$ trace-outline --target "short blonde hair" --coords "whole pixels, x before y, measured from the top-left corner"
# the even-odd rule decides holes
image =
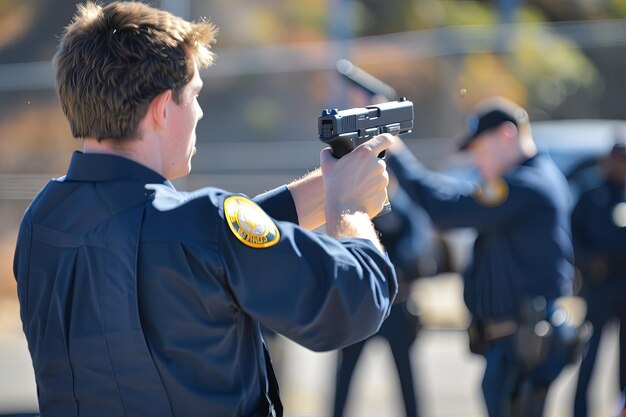
[[[120,141],[129,140],[137,137],[139,123],[143,118],[152,99],[161,92],[172,89],[175,102],[180,102],[181,92],[192,78],[196,67],[203,68],[213,64],[214,56],[210,49],[215,40],[217,28],[208,21],[188,22],[169,13],[138,2],[113,2],[103,7],[90,1],[79,6],[72,22],[66,27],[54,60],[58,95],[64,112],[70,124],[73,136],[79,138],[114,139]]]

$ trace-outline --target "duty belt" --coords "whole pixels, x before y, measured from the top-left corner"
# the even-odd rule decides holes
[[[500,320],[485,320],[482,324],[484,337],[487,342],[491,342],[505,337],[511,336],[515,334],[519,328],[519,324],[516,320],[510,319],[502,319]]]

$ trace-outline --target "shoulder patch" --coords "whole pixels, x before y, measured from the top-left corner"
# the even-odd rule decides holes
[[[249,199],[242,196],[230,196],[224,200],[224,212],[226,220],[230,229],[237,238],[239,240],[246,245],[255,248],[265,248],[270,247],[279,242],[280,236],[277,226],[271,218],[255,203]]]
[[[475,191],[473,196],[476,201],[483,206],[492,207],[499,206],[507,200],[509,193],[509,189],[507,184],[503,179],[498,179],[482,185]]]

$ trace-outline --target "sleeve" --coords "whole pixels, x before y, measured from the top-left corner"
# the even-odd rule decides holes
[[[299,224],[296,206],[291,194],[286,185],[282,186],[261,194],[252,199],[268,214],[272,217],[278,220]]]
[[[521,215],[526,215],[529,211],[540,205],[543,200],[537,191],[523,185],[503,180],[497,195],[491,201],[487,198],[480,198],[481,191],[468,182],[455,179],[427,169],[409,152],[397,154],[388,159],[388,165],[398,179],[400,185],[414,202],[420,205],[428,214],[435,225],[441,229],[447,229],[467,227],[482,229],[503,224]]]
[[[266,216],[270,223],[259,229],[274,230],[277,236],[266,247],[255,247],[254,239],[237,228],[251,229],[249,224],[233,218],[228,197],[224,204],[223,241],[221,245],[226,279],[240,308],[251,317],[266,327],[277,332],[310,349],[317,351],[337,349],[360,341],[377,332],[387,315],[397,291],[397,282],[393,268],[387,257],[379,252],[370,241],[362,239],[344,239],[340,241],[318,233],[308,231],[292,223],[271,220]],[[264,214],[257,206],[258,212],[241,216],[241,209],[237,218],[262,218]]]

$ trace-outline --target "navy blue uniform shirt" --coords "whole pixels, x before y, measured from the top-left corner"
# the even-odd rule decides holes
[[[581,195],[572,214],[572,229],[574,241],[576,265],[581,273],[582,283],[581,293],[584,297],[587,305],[586,319],[593,327],[593,333],[587,345],[581,362],[574,404],[574,417],[592,415],[588,411],[588,404],[590,385],[598,363],[599,349],[607,323],[616,319],[620,326],[619,353],[619,388],[622,392],[626,386],[626,345],[624,327],[626,323],[626,190],[624,184],[617,184],[608,179]]]
[[[396,174],[402,186],[412,198],[426,210],[435,225],[441,229],[462,228],[475,228],[478,233],[474,246],[472,261],[465,271],[464,300],[474,318],[507,318],[517,314],[522,297],[541,295],[550,300],[569,293],[573,272],[573,253],[570,229],[571,196],[565,178],[548,156],[539,154],[507,172],[493,202],[479,194],[470,184],[426,169],[410,152],[388,158],[388,165]]]
[[[33,362],[42,417],[257,416],[268,393],[268,371],[259,323],[315,351],[341,348],[375,333],[388,313],[398,287],[391,263],[367,239],[338,240],[296,226],[297,216],[290,193],[284,186],[256,199],[273,217],[273,246],[258,249],[244,244],[226,220],[224,204],[231,194],[210,187],[189,193],[177,192],[167,180],[142,165],[117,156],[75,153],[65,178],[50,181],[31,203],[20,226],[14,265],[23,325]],[[245,227],[266,215],[253,205]]]
[[[626,276],[626,262],[624,257],[626,253],[626,191],[624,186],[606,181],[597,187],[587,191],[581,195],[572,215],[572,228],[574,238],[576,261],[585,279],[600,281],[617,276]]]

